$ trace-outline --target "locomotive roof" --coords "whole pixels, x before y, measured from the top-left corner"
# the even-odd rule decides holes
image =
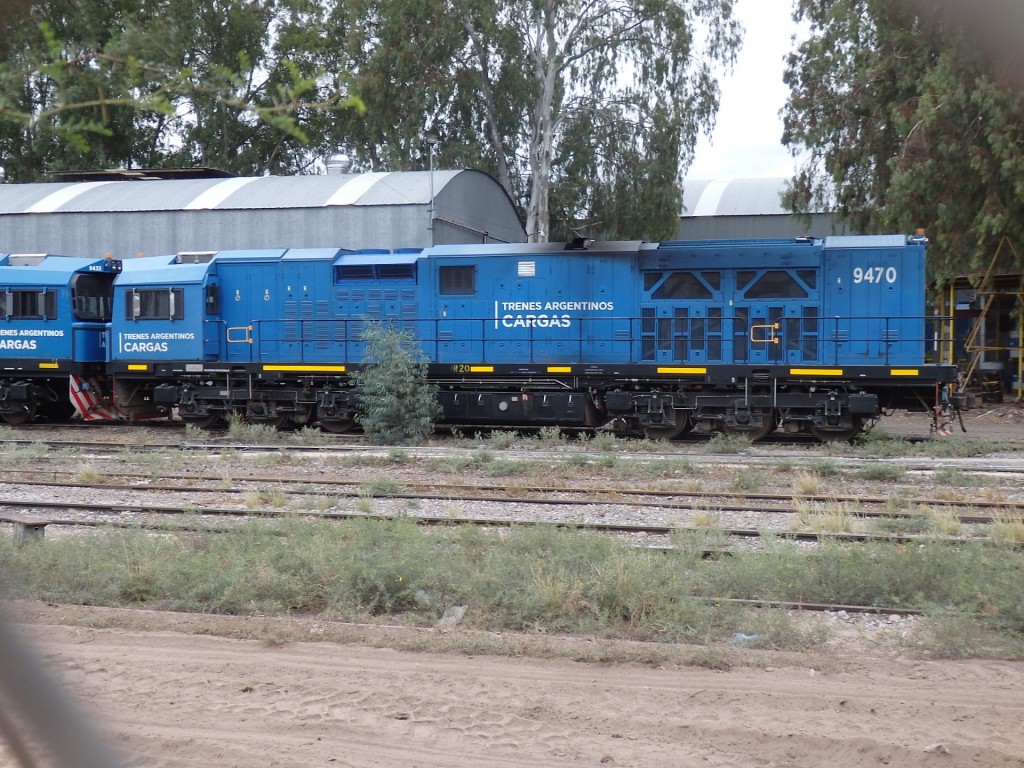
[[[643,247],[643,241],[601,241],[575,245],[562,242],[454,245],[440,245],[425,249],[422,254],[428,257],[451,256],[538,255],[546,254],[563,255],[567,253],[635,253]]]
[[[106,264],[104,259],[73,257],[50,254],[0,254],[0,281],[7,285],[65,285],[73,274],[99,264]],[[27,268],[18,264],[19,257],[24,257]]]

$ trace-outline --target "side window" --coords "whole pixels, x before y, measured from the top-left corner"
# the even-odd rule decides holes
[[[126,291],[126,319],[133,320],[181,320],[185,317],[183,289],[178,288],[164,289],[141,289]]]
[[[56,319],[57,313],[56,290],[14,290],[0,293],[0,317],[8,317],[16,319]]]
[[[471,295],[476,292],[475,281],[476,270],[475,266],[441,266],[439,270],[439,294],[444,295]]]
[[[209,284],[205,290],[205,310],[208,315],[216,315],[220,313],[220,305],[219,286],[215,284]]]
[[[73,309],[76,319],[84,321],[96,321],[109,322],[111,318],[112,290],[110,275],[80,274],[73,279],[71,292]]]

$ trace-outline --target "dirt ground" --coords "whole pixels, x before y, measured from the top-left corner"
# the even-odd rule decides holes
[[[20,624],[43,668],[70,692],[128,766],[237,768],[330,766],[389,768],[468,768],[472,766],[558,766],[842,768],[985,768],[1024,767],[1024,663],[986,661],[917,661],[841,643],[826,655],[781,654],[732,648],[688,652],[643,664],[539,658],[527,655],[531,637],[522,642],[523,656],[400,651],[416,633],[433,637],[462,630],[346,629],[343,637],[319,620],[288,619],[300,639],[266,628],[253,632],[254,617],[219,618],[32,604],[19,610]],[[1019,408],[1008,407],[967,417],[969,436],[1024,437]],[[579,645],[579,658],[602,658],[595,640],[557,641]],[[20,765],[11,746],[0,741],[0,767]]]
[[[245,640],[205,635],[197,622],[217,621],[217,632],[231,631],[225,620],[169,614],[135,612],[36,605],[30,623],[22,625],[44,667],[74,694],[128,765],[155,768],[337,765],[388,768],[468,768],[472,766],[554,766],[864,768],[889,765],[904,768],[1024,767],[1024,664],[1001,662],[926,662],[859,654],[817,656],[725,649],[701,665],[673,662],[641,664],[402,651],[379,646],[387,633],[413,630],[368,629],[356,640],[282,642],[279,637]],[[330,630],[309,619],[308,637]],[[0,751],[0,765],[17,765],[11,754]],[[259,619],[234,618],[240,631]]]

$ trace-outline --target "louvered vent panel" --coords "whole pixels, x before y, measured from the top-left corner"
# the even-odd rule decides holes
[[[293,300],[286,300],[284,303],[284,313],[285,321],[283,327],[283,340],[287,342],[292,342],[297,341],[300,337],[300,324],[297,320],[298,316],[298,303]]]
[[[329,349],[331,340],[330,335],[330,324],[326,323],[317,323],[315,329],[315,345],[316,349],[321,350]]]

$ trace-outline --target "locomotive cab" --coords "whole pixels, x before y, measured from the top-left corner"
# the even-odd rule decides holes
[[[44,254],[9,254],[0,256],[0,358],[3,362],[3,373],[0,377],[0,418],[11,424],[22,424],[39,417],[60,421],[70,418],[77,410],[72,383],[103,374],[106,355],[106,335],[110,318],[113,281],[121,269],[121,262],[109,258],[91,259]]]

